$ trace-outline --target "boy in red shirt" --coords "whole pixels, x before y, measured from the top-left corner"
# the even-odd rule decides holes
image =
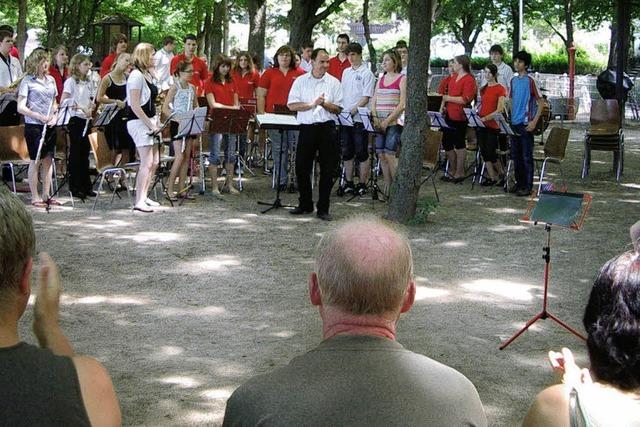
[[[329,66],[328,73],[335,77],[341,81],[343,72],[348,68],[352,66],[348,58],[347,50],[350,40],[348,34],[340,34],[337,38],[337,48],[338,52],[335,57],[330,58],[329,62]]]
[[[195,55],[197,47],[197,39],[195,35],[191,34],[187,34],[184,38],[184,51],[182,54],[176,55],[172,58],[170,66],[170,74],[173,75],[178,63],[184,60],[191,62],[194,71],[190,83],[196,87],[198,96],[203,96],[205,84],[209,76],[209,72],[206,63]]]

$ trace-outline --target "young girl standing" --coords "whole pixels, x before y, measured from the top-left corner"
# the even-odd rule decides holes
[[[163,114],[167,117],[174,113],[185,113],[198,107],[195,86],[189,83],[192,77],[194,70],[192,63],[185,60],[178,62],[174,75],[174,79],[175,83],[170,87],[163,103]],[[169,176],[167,184],[167,197],[173,201],[177,200],[174,194],[174,185],[176,177],[179,177],[178,187],[181,192],[185,187],[189,156],[191,152],[193,138],[187,137],[184,141],[184,148],[183,145],[183,138],[174,139],[178,132],[179,122],[178,123],[179,116],[171,122],[170,130],[174,148],[175,158]]]

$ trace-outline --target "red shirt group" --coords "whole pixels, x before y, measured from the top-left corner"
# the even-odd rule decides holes
[[[235,105],[234,95],[238,93],[237,86],[234,81],[222,83],[208,79],[204,85],[204,93],[207,94],[212,93],[214,97],[216,102],[227,106],[231,106]]]
[[[242,76],[239,70],[234,69],[231,73],[231,77],[237,88],[239,98],[244,99],[252,99],[256,97],[255,92],[259,84],[260,76],[258,72],[254,71],[246,74]]]
[[[328,73],[335,77],[341,81],[343,72],[348,68],[352,66],[348,58],[348,56],[344,61],[340,61],[339,56],[337,55],[334,57],[330,58],[329,63]]]
[[[289,69],[286,75],[281,72],[279,68],[269,68],[261,75],[259,83],[259,87],[267,90],[265,105],[265,112],[272,113],[274,112],[274,105],[287,105],[289,92],[295,79],[301,75],[305,74],[305,71],[300,68]]]
[[[205,62],[196,56],[191,57],[192,66],[194,71],[190,83],[196,87],[197,95],[200,96],[205,92],[205,82],[208,82],[209,74],[208,68]],[[186,60],[186,56],[183,52],[182,54],[176,55],[172,58],[170,66],[170,74],[173,75],[179,62]]]
[[[61,72],[55,65],[51,65],[49,69],[49,74],[55,79],[58,94],[56,97],[56,101],[59,102],[63,92],[64,82],[67,78],[69,74],[68,68],[65,67]]]
[[[493,86],[486,85],[480,90],[481,96],[481,105],[479,115],[483,117],[497,110],[499,99],[501,97],[505,97],[507,93],[506,89],[500,83]],[[485,121],[486,128],[498,129],[499,127],[495,120]]]

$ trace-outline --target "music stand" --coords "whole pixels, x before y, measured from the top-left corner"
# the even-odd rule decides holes
[[[292,208],[295,206],[285,205],[282,204],[280,198],[280,172],[282,160],[282,147],[284,143],[284,132],[288,130],[299,130],[299,125],[295,117],[289,114],[277,114],[267,113],[256,115],[256,121],[260,129],[274,129],[280,132],[281,143],[279,153],[279,162],[276,173],[276,180],[277,184],[276,189],[276,199],[271,203],[260,201],[256,202],[260,205],[270,206],[260,212],[264,214],[273,209],[284,208]]]
[[[375,161],[375,138],[373,142],[370,146],[370,176],[366,186],[370,188],[372,200],[372,205],[375,205],[375,200],[385,201],[385,197],[383,192],[379,187],[377,183],[377,175],[374,167]],[[372,121],[371,111],[366,107],[358,107],[358,112],[363,123],[364,130],[375,137],[379,132],[375,130]],[[350,201],[357,195],[355,195],[347,201]]]
[[[448,125],[442,113],[435,111],[427,111],[428,115],[430,119],[430,126],[433,128],[437,128],[445,130],[453,130],[453,128]]]
[[[247,110],[241,109],[213,108],[210,112],[212,123],[209,130],[210,133],[223,134],[227,134],[228,142],[232,134],[235,134],[236,142],[236,150],[239,155],[239,134],[245,132],[246,132],[249,121],[251,117],[251,113]],[[242,190],[242,171],[239,167],[238,174],[238,187],[241,192]]]
[[[15,102],[17,101],[15,93],[11,92],[10,92],[0,95],[0,114],[2,114],[6,109],[10,103]]]
[[[118,108],[117,104],[106,104],[97,118],[94,123],[94,127],[104,127],[108,125],[112,120],[118,112]]]
[[[586,340],[584,336],[555,316],[548,311],[548,294],[550,267],[550,242],[551,226],[557,226],[577,231],[582,227],[592,200],[590,195],[549,191],[542,191],[539,196],[537,203],[533,200],[522,220],[532,222],[536,225],[540,222],[545,224],[545,230],[547,235],[542,257],[545,262],[543,303],[541,311],[533,317],[517,332],[500,346],[500,350],[504,349],[537,321],[549,318],[579,338]]]
[[[498,113],[494,116],[494,120],[498,123],[500,130],[500,132],[509,136],[518,136],[513,130],[511,126],[507,121],[502,113]]]
[[[59,127],[63,127],[68,137],[67,126],[71,117],[70,110],[75,107],[72,99],[66,99],[60,103],[55,120],[50,122],[52,128]],[[49,212],[51,208],[51,201],[54,196],[58,195],[62,187],[69,182],[69,167],[68,163],[69,159],[69,145],[68,141],[65,141],[65,156],[66,164],[65,171],[61,183],[57,184],[56,189],[46,202],[46,211]],[[43,134],[38,147],[36,158],[36,162],[40,161],[42,146],[43,146],[47,128],[49,124],[48,122],[43,128]],[[69,187],[69,194],[71,199],[72,207],[75,207],[74,202],[73,195]],[[53,178],[57,180],[57,177]]]
[[[204,131],[204,124],[207,117],[207,107],[200,107],[178,115],[178,128],[177,133],[172,140],[182,139],[181,149],[181,153],[184,153],[187,137],[200,136]],[[177,194],[180,199],[180,206],[189,197],[189,193],[192,188],[191,183],[185,187],[179,190]],[[173,205],[170,195],[166,195],[172,207]]]
[[[468,108],[463,108],[464,112],[468,122],[469,126],[475,128],[484,128],[486,127],[480,116],[477,112],[472,109]]]

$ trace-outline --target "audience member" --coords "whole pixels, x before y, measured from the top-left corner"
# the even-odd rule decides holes
[[[411,250],[408,239],[389,224],[375,217],[361,217],[349,221],[325,234],[321,240],[316,261],[316,272],[311,273],[309,281],[310,302],[318,308],[322,323],[323,342],[314,349],[292,360],[289,364],[270,373],[253,378],[236,390],[228,400],[223,426],[257,425],[267,421],[281,425],[486,426],[487,422],[479,396],[473,384],[459,372],[425,356],[411,352],[396,342],[396,326],[401,314],[409,311],[413,304],[416,291]]]
[[[330,58],[328,73],[340,80],[342,79],[342,75],[344,71],[351,66],[348,57],[346,50],[350,40],[348,34],[341,34],[337,36],[337,55]]]
[[[564,347],[560,353],[550,351],[549,356],[553,368],[563,375],[563,383],[549,387],[537,396],[524,421],[524,427],[545,426],[608,426],[625,427],[638,426],[640,421],[640,263],[636,242],[634,251],[629,251],[610,260],[601,268],[593,285],[583,318],[583,324],[588,336],[587,345],[591,369],[581,369],[576,365],[571,351]]]
[[[19,335],[18,324],[28,305],[31,294],[31,276],[34,264],[35,236],[32,220],[21,201],[4,189],[0,189],[0,316],[2,320],[0,324],[0,398],[2,402],[0,416],[3,425],[20,426],[48,425],[85,426],[116,426],[121,424],[119,404],[109,375],[103,366],[93,358],[76,355],[69,341],[59,325],[59,301],[62,290],[57,266],[45,252],[40,254],[40,269],[36,279],[37,294],[33,308],[33,331],[41,348],[22,342]]]

